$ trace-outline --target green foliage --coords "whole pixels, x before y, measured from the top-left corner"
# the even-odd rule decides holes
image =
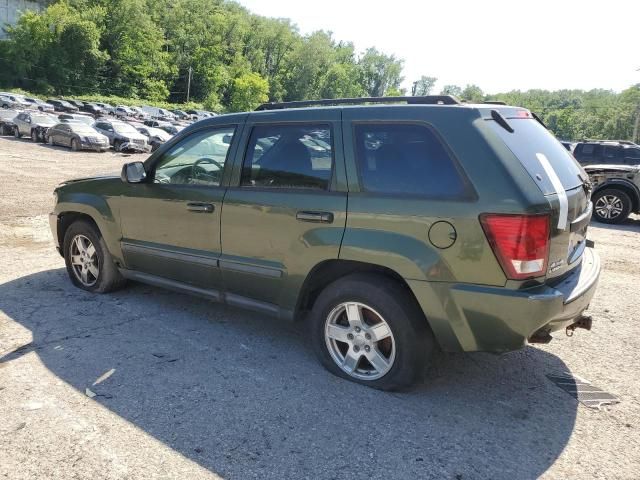
[[[438,78],[435,77],[421,76],[421,78],[414,83],[412,94],[414,96],[423,96],[430,95],[433,88]]]
[[[337,42],[330,32],[319,31],[303,36],[289,20],[260,17],[231,0],[54,0],[40,13],[26,11],[15,26],[8,29],[8,40],[0,42],[0,84],[3,89],[20,88],[27,92],[127,105],[151,104],[167,108],[203,108],[217,112],[248,110],[265,101],[371,96],[395,96],[407,94],[402,88],[403,60],[371,48],[358,55],[351,43]],[[445,85],[440,92],[471,102],[495,100],[526,107],[537,113],[558,136],[565,139],[598,138],[631,139],[640,110],[640,85],[636,85],[619,94],[608,90],[515,91],[486,96],[480,87],[470,84],[462,88],[456,85]],[[437,78],[423,76],[414,83],[413,95],[431,94]],[[185,106],[189,81],[191,103]]]
[[[269,84],[267,80],[263,78],[257,73],[252,72],[242,75],[234,80],[231,94],[230,111],[249,111],[254,109],[261,104],[268,100]]]

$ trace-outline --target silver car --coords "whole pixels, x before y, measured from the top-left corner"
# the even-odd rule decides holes
[[[103,152],[109,149],[110,146],[108,138],[97,131],[92,127],[82,122],[69,120],[57,124],[48,130],[47,141],[51,146],[56,145],[69,146],[73,151],[86,150],[93,150]]]
[[[139,132],[131,125],[123,121],[99,119],[95,122],[94,127],[96,130],[109,138],[110,143],[116,151],[131,151],[146,152],[150,151],[150,146],[146,137]]]
[[[22,136],[30,136],[33,142],[44,141],[47,133],[48,129],[56,124],[56,118],[44,113],[31,111],[25,111],[19,114],[12,120],[15,126],[14,133],[14,137],[19,138]]]

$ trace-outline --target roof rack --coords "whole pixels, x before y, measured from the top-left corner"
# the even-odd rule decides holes
[[[456,98],[450,95],[436,95],[432,96],[400,96],[378,97],[345,98],[314,100],[268,103],[263,104],[257,107],[255,111],[274,110],[289,108],[299,108],[315,106],[357,105],[362,104],[382,104],[406,102],[408,104],[437,105],[459,105],[460,101]]]
[[[501,105],[506,106],[507,104],[506,102],[502,101],[484,101],[480,103],[492,105]]]
[[[599,143],[615,143],[623,145],[636,146],[638,145],[633,142],[625,140],[623,140],[591,139],[584,139],[580,141],[582,142]]]

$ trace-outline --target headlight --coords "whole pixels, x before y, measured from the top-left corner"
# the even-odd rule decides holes
[[[80,138],[81,142],[85,142],[84,143],[88,142],[88,137],[84,136],[81,136]]]

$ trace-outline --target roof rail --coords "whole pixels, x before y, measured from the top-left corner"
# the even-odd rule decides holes
[[[365,104],[381,104],[405,102],[409,104],[438,105],[457,105],[461,102],[456,98],[449,95],[434,95],[432,96],[400,96],[378,97],[345,98],[299,101],[268,103],[262,104],[256,108],[256,111],[275,110],[289,108],[297,108],[319,106],[354,105]]]
[[[507,103],[503,101],[484,101],[480,103],[494,105],[507,105]]]
[[[625,140],[618,140],[596,139],[584,139],[580,141],[582,142],[599,143],[617,143],[623,145],[636,146],[638,145],[633,142]]]

